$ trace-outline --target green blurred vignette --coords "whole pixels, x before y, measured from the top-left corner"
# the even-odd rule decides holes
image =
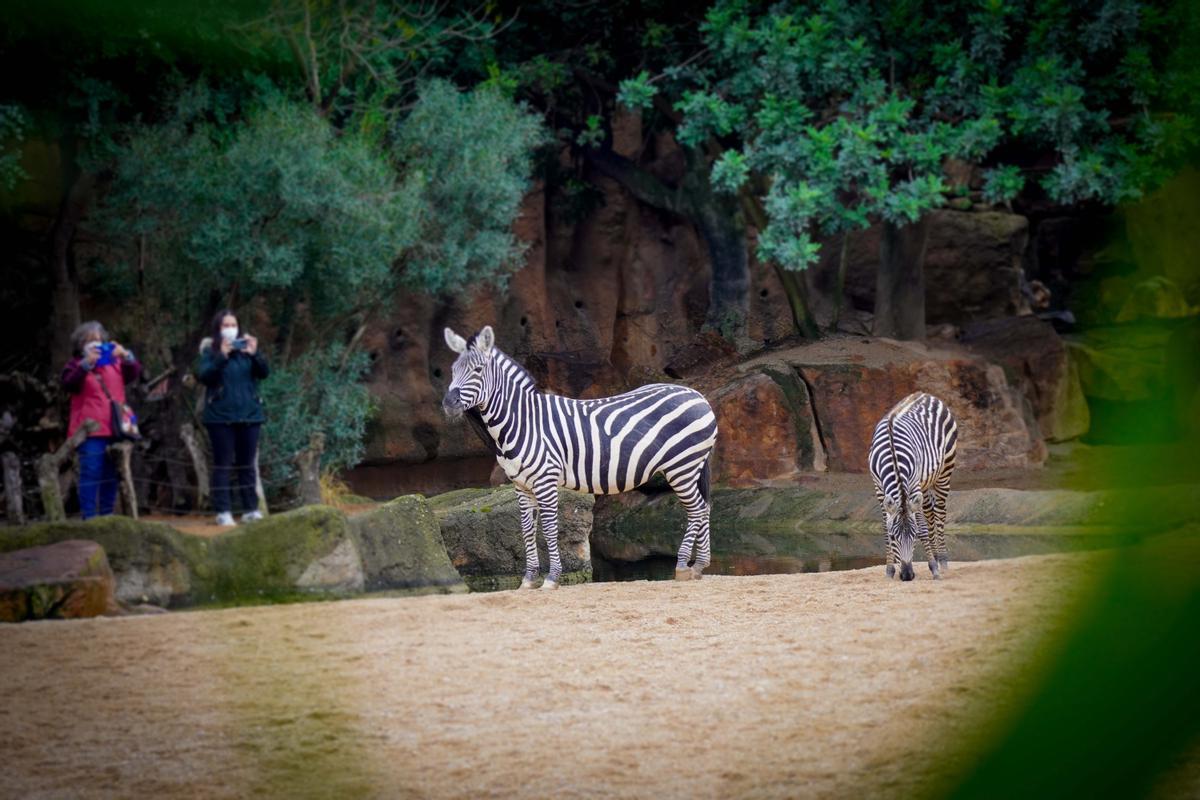
[[[930,796],[963,798],[1184,796],[1200,788],[1200,639],[1200,509],[1191,509],[1190,522],[1168,529],[1163,508],[1135,491],[1123,505],[1110,508],[1114,523],[1139,535],[1140,544],[1099,556],[1091,579],[1077,585],[1063,584],[1063,602],[1076,608],[1060,636],[1043,640],[1041,659],[1022,667],[1024,694],[1013,711],[981,720],[976,741],[942,744],[970,765],[958,781],[932,789]],[[1129,444],[1112,450],[1117,454],[1093,467],[1092,480],[1107,486],[1127,485],[1152,471],[1164,483],[1195,483],[1198,474],[1200,377],[1200,320],[1193,311],[1187,318],[1140,323],[1142,331],[1154,327],[1163,346],[1164,379],[1144,402],[1120,405],[1109,417],[1109,440]],[[1161,212],[1196,205],[1200,173],[1186,169],[1162,194],[1117,215],[1116,238],[1142,238],[1157,255],[1151,272],[1171,267],[1179,283],[1195,287],[1200,275],[1195,216]],[[1172,252],[1174,265],[1166,265],[1161,254]],[[1170,192],[1185,194],[1172,205]]]

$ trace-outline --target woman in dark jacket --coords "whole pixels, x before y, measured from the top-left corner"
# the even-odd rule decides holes
[[[213,336],[201,342],[198,378],[207,387],[203,421],[208,431],[213,454],[212,494],[218,525],[234,526],[229,485],[231,468],[243,508],[242,522],[262,519],[258,506],[256,488],[257,478],[256,467],[259,430],[266,417],[257,390],[257,383],[268,375],[269,370],[255,337],[243,333],[233,312],[227,309],[217,313],[213,321]]]

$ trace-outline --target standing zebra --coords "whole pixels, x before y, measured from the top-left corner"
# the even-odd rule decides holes
[[[521,589],[531,588],[539,570],[534,509],[538,512],[551,563],[543,588],[556,589],[562,576],[557,540],[559,486],[593,494],[613,494],[628,491],[646,483],[655,473],[662,472],[687,511],[687,528],[679,553],[675,576],[678,581],[699,578],[710,560],[710,456],[717,434],[715,415],[705,398],[694,390],[677,385],[653,384],[610,398],[576,400],[539,392],[532,377],[521,365],[494,346],[494,332],[489,325],[467,341],[447,327],[444,332],[447,345],[459,355],[453,365],[451,383],[442,403],[448,417],[465,416],[491,445],[498,462],[517,488],[526,564]],[[695,545],[694,565],[689,567]]]
[[[876,495],[883,508],[887,549],[886,574],[890,578],[895,576],[895,561],[900,561],[900,580],[911,581],[914,577],[912,563],[915,537],[920,536],[933,578],[939,579],[948,562],[944,531],[947,494],[955,460],[957,433],[956,421],[949,409],[939,398],[918,391],[901,400],[876,426],[869,452],[869,468],[874,482]]]

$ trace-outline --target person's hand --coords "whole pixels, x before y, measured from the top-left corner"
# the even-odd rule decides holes
[[[114,342],[113,356],[117,359],[126,359],[129,355],[129,351],[118,343]]]
[[[247,334],[243,337],[246,342],[246,347],[245,349],[247,354],[252,356],[256,354],[257,350],[257,338],[251,335]]]
[[[84,347],[84,360],[88,367],[91,368],[95,366],[100,357],[100,349],[98,343],[90,343]]]
[[[222,336],[220,344],[220,352],[227,357],[231,352],[233,348],[233,344],[231,340],[226,339]]]

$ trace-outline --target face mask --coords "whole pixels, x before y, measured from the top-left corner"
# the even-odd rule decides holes
[[[231,327],[223,327],[221,330],[221,335],[223,340],[230,342],[234,341],[237,337],[238,329]]]

